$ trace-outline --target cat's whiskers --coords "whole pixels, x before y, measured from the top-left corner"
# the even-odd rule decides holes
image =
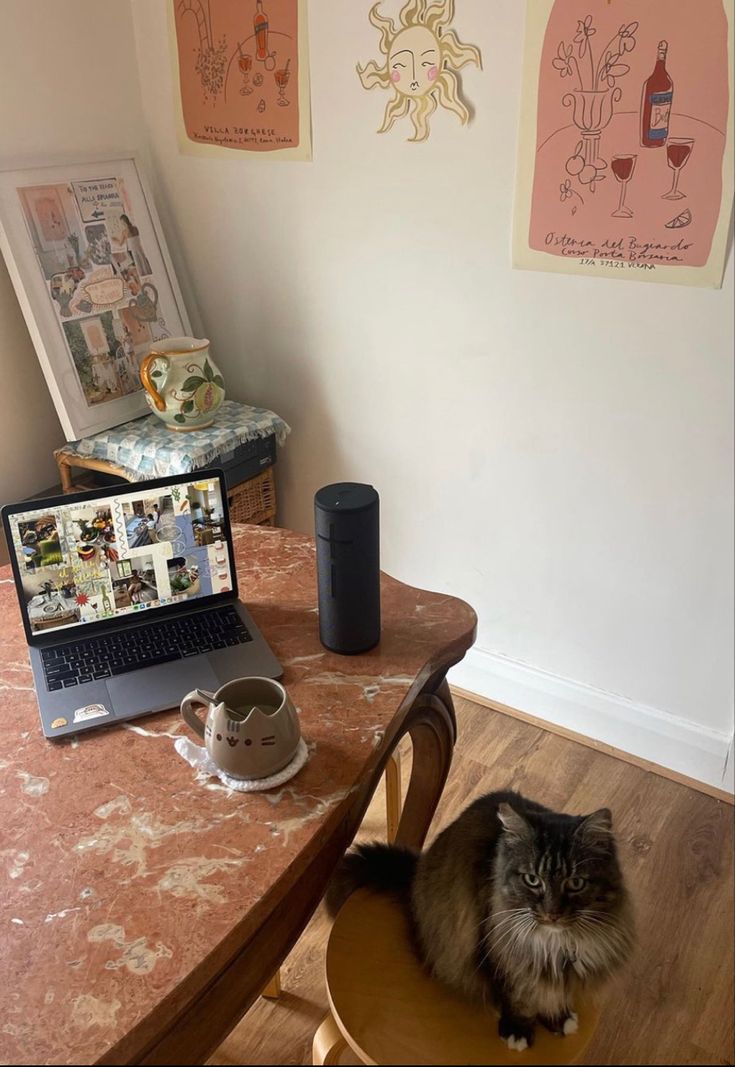
[[[520,919],[513,925],[507,929],[501,932],[499,936],[490,936],[488,939],[491,949],[497,953],[501,952],[505,942],[512,942],[517,934],[526,926],[529,920],[525,919]]]
[[[580,924],[586,925],[587,929],[593,929],[597,932],[606,932],[624,939],[620,927],[619,923],[615,918],[604,913],[590,913],[583,909],[578,915],[577,920]]]
[[[478,924],[478,928],[487,925],[488,927],[501,925],[498,921],[501,916],[505,917],[501,922],[513,917],[523,914],[530,910],[524,906],[520,907],[498,910],[492,910],[482,918]]]
[[[517,909],[513,909],[511,914],[506,916],[498,921],[495,920],[498,913],[494,913],[488,918],[482,921],[487,924],[491,931],[499,931],[503,926],[516,920],[517,919],[531,914],[529,908],[521,908]]]
[[[490,950],[500,956],[505,956],[513,953],[516,942],[523,941],[535,929],[537,925],[530,912],[516,921],[514,925],[504,931],[498,939],[489,936]]]
[[[623,932],[611,924],[594,924],[585,919],[580,919],[580,925],[581,929],[587,932],[589,936],[597,938],[609,943],[613,943],[621,948],[625,946],[627,942]]]
[[[524,907],[511,915],[506,916],[498,921],[495,921],[495,914],[488,919],[488,934],[494,935],[499,933],[509,926],[512,926],[525,919],[531,917],[530,909]]]
[[[510,967],[524,966],[539,981],[543,976],[555,982],[561,981],[571,961],[575,964],[580,977],[594,970],[611,969],[615,960],[624,956],[628,945],[626,938],[617,927],[614,917],[594,909],[581,909],[571,921],[553,929],[539,924],[529,907],[500,909],[495,911],[485,920],[487,948],[477,968],[481,967],[490,956],[494,958],[496,974]]]
[[[581,916],[578,921],[578,961],[585,970],[611,971],[617,963],[626,957],[630,948],[630,939],[621,929],[617,928],[611,923],[594,923]]]
[[[526,925],[529,920],[527,916],[514,916],[504,925],[498,925],[488,928],[484,938],[485,942],[497,952],[501,947],[505,940],[512,938],[512,935]]]
[[[531,926],[524,926],[517,930],[513,931],[513,936],[506,945],[498,950],[494,945],[491,950],[494,956],[494,973],[497,975],[503,972],[508,963],[514,958],[519,947],[528,936],[531,931]],[[485,958],[489,957],[490,953],[489,951]]]
[[[538,946],[533,936],[538,929],[538,925],[531,916],[528,922],[521,927],[498,954],[495,970],[496,975],[502,973],[507,967],[516,965],[524,960],[526,965],[531,964],[532,970],[540,971],[543,960],[539,957]]]
[[[607,933],[625,939],[619,923],[614,917],[608,916],[603,917],[586,915],[580,915],[578,922],[586,925],[587,929],[602,933]]]

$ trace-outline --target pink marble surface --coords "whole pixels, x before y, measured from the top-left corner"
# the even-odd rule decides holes
[[[266,794],[234,794],[215,779],[201,779],[173,750],[175,738],[188,730],[174,710],[65,741],[49,742],[41,734],[24,636],[9,568],[0,568],[0,773],[0,865],[1,909],[0,1060],[4,1063],[90,1063],[175,998],[182,981],[205,970],[246,927],[255,904],[273,893],[273,886],[316,841],[326,818],[334,814],[378,760],[383,736],[398,710],[423,683],[429,667],[453,646],[470,644],[476,621],[473,611],[461,601],[383,579],[383,636],[379,648],[361,657],[341,657],[326,651],[318,641],[313,540],[281,530],[236,526],[235,535],[241,595],[284,666],[284,679],[297,707],[311,759],[288,785]]]

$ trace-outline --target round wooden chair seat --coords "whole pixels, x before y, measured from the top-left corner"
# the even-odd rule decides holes
[[[352,895],[340,912],[330,934],[326,959],[326,981],[331,1014],[324,1020],[314,1040],[314,1063],[336,1063],[348,1044],[361,1061],[368,1064],[419,1065],[567,1064],[575,1061],[588,1045],[597,1023],[597,1014],[589,1002],[580,1008],[578,1033],[565,1037],[554,1035],[538,1025],[534,1046],[522,1053],[511,1051],[497,1035],[497,1015],[460,999],[431,978],[419,963],[409,937],[407,920],[399,905],[390,897],[361,890]]]

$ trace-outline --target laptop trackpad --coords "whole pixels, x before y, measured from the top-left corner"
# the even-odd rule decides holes
[[[115,718],[123,720],[134,715],[177,707],[185,695],[197,687],[212,693],[219,685],[217,678],[205,654],[191,659],[179,660],[110,678],[107,684]]]

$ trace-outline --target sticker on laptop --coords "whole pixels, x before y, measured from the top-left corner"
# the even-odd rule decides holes
[[[75,710],[73,719],[74,723],[77,723],[101,717],[107,716],[111,713],[101,704],[91,704]]]
[[[64,717],[56,717],[51,723],[51,729],[58,729],[68,725],[68,720]]]

